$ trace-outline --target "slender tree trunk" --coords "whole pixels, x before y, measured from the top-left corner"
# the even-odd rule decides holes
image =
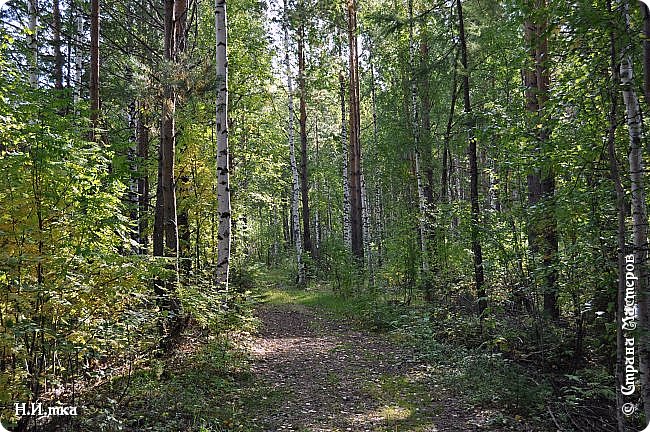
[[[343,72],[340,72],[339,76],[340,88],[341,110],[341,136],[343,169],[343,239],[347,250],[351,250],[352,246],[351,239],[350,211],[350,187],[348,151],[347,124],[346,120],[345,99],[345,78]]]
[[[305,12],[303,9],[304,5],[301,5],[300,15],[301,22],[298,31],[298,81],[300,96],[299,105],[300,115],[299,119],[301,150],[301,167],[300,171],[301,183],[302,217],[304,241],[303,246],[305,252],[312,253],[312,247],[310,227],[310,215],[309,200],[308,165],[307,140],[307,130],[306,125],[307,121],[306,106],[305,71],[305,61],[304,50],[305,40],[304,16]]]
[[[90,57],[90,109],[91,131],[91,141],[97,141],[100,136],[98,131],[99,125],[100,105],[99,82],[99,36],[100,32],[99,23],[99,8],[100,10],[99,0],[91,0],[91,14],[90,12],[91,23],[90,40],[91,38]]]
[[[164,97],[162,109],[162,120],[161,149],[163,165],[162,174],[163,206],[163,222],[165,242],[165,256],[176,259],[178,255],[178,236],[176,196],[174,172],[175,168],[175,146],[176,142],[175,119],[176,98],[172,83],[168,81],[164,83]],[[165,38],[164,42],[165,58],[172,62],[175,56],[174,29],[174,0],[165,0]]]
[[[153,255],[161,258],[164,254],[164,216],[163,218],[164,211],[163,182],[162,178],[163,164],[162,146],[158,145],[158,162],[157,177],[156,200],[154,213],[153,242]]]
[[[55,56],[54,75],[55,87],[58,91],[63,89],[63,70],[64,60],[61,49],[61,16],[59,4],[59,0],[53,0],[52,7],[52,16],[53,22],[52,27],[54,58]]]
[[[349,88],[350,108],[349,131],[349,156],[350,202],[351,242],[353,254],[362,261],[364,253],[363,249],[362,220],[361,177],[361,157],[360,134],[359,80],[358,69],[356,0],[347,0],[348,28],[349,56]]]
[[[292,76],[289,56],[290,48],[288,27],[289,23],[287,0],[284,0],[284,11],[285,19],[284,28],[285,50],[285,64],[287,76],[288,102],[289,117],[288,122],[288,135],[290,154],[290,162],[292,173],[291,212],[291,220],[292,236],[296,249],[296,255],[298,271],[298,278],[297,283],[301,286],[305,284],[305,272],[302,257],[302,245],[298,211],[299,189],[299,183],[297,166],[295,154],[294,135],[294,112],[293,95]]]
[[[461,63],[463,67],[463,83],[464,109],[467,120],[467,126],[469,145],[468,151],[470,166],[470,191],[471,213],[472,224],[471,225],[471,236],[476,289],[479,300],[479,314],[483,313],[487,306],[487,302],[486,293],[484,285],[484,274],[481,243],[479,237],[479,223],[480,215],[478,191],[477,143],[474,134],[474,121],[472,118],[472,114],[470,98],[469,74],[466,38],[465,34],[462,4],[461,0],[456,0],[457,5],[459,24],[459,34],[461,50]]]
[[[217,189],[219,220],[218,241],[217,283],[220,289],[227,290],[229,281],[229,266],[231,243],[231,210],[229,180],[228,114],[228,70],[227,47],[227,19],[226,0],[216,0],[216,43],[217,77],[218,88],[217,101],[216,127],[218,152],[217,163]]]
[[[30,72],[29,79],[30,85],[34,88],[38,87],[38,26],[38,0],[27,0],[28,15],[29,19],[28,28],[29,33],[27,36],[27,44],[29,51],[29,62]]]
[[[149,131],[145,114],[146,108],[143,103],[139,104],[137,118],[137,154],[140,161],[139,172],[139,177],[137,182],[138,200],[139,213],[138,224],[138,241],[140,246],[139,251],[140,254],[147,254],[148,244],[148,235],[147,235],[149,207],[149,180],[147,166],[147,162],[149,158]]]
[[[644,187],[645,167],[644,169],[642,132],[643,128],[641,112],[633,78],[633,65],[631,55],[631,46],[627,45],[620,66],[620,76],[623,92],[623,98],[626,110],[626,117],[629,133],[630,144],[629,165],[631,185],[634,258],[636,272],[638,276],[637,285],[638,301],[638,320],[639,328],[647,330],[649,321],[649,314],[648,307],[650,303],[647,297],[648,281],[648,223]],[[641,392],[646,419],[650,419],[650,367],[649,337],[646,331],[641,331],[639,337],[638,351]],[[629,5],[625,0],[624,9],[626,28],[629,33]]]

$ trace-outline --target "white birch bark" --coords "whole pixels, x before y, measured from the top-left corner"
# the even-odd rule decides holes
[[[219,218],[216,281],[219,289],[227,290],[229,281],[229,265],[231,242],[231,211],[229,181],[228,115],[228,71],[227,48],[227,19],[226,0],[215,0],[215,7],[217,84],[218,88],[216,105],[217,162],[217,194]]]
[[[646,298],[648,285],[647,259],[648,255],[647,251],[648,243],[647,228],[648,220],[643,186],[645,169],[642,157],[642,131],[641,114],[638,99],[634,89],[632,60],[630,56],[626,54],[621,62],[620,71],[624,102],[626,109],[626,118],[629,131],[630,144],[629,163],[632,199],[633,239],[635,261],[638,272],[637,290],[638,316],[638,324],[641,329],[646,329],[648,324],[648,299]],[[650,419],[650,400],[648,352],[648,336],[642,331],[639,336],[640,341],[638,353],[641,389],[646,417]]]
[[[340,89],[341,111],[341,138],[343,187],[343,237],[345,246],[347,250],[351,250],[352,246],[351,238],[350,207],[350,197],[348,149],[347,124],[345,110],[345,81],[343,71],[340,74]]]
[[[366,258],[370,284],[374,286],[374,272],[372,258],[371,236],[370,213],[370,208],[365,177],[362,172],[361,177],[361,189],[362,211],[362,230],[364,250],[364,257]]]
[[[38,12],[38,0],[28,0],[27,4],[29,20],[28,27],[29,33],[27,37],[27,44],[30,52],[29,63],[29,71],[30,69],[29,79],[30,85],[35,88],[38,86],[38,30],[37,26],[38,22],[37,16]]]
[[[302,286],[305,282],[305,271],[302,259],[302,246],[298,210],[298,203],[300,190],[297,167],[295,152],[294,135],[294,114],[293,95],[292,78],[289,55],[290,46],[288,29],[289,25],[287,0],[284,0],[284,12],[285,16],[284,29],[285,55],[285,63],[287,78],[288,102],[289,117],[288,122],[288,135],[290,155],[290,162],[292,173],[291,213],[291,224],[296,250],[296,255],[298,271],[298,284]]]

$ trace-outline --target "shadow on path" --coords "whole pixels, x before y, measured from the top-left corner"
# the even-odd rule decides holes
[[[344,322],[334,320],[318,311],[295,305],[267,305],[257,312],[262,322],[261,330],[250,346],[253,356],[252,371],[255,377],[242,394],[248,424],[258,431],[310,431],[314,432],[337,431],[455,431],[514,430],[496,428],[486,425],[490,412],[477,412],[451,396],[432,379],[430,368],[418,362],[409,347],[397,346],[380,335],[364,333],[354,330]]]

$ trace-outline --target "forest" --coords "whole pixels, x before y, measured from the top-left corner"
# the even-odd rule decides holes
[[[645,167],[650,150],[644,118],[650,111],[650,9],[640,0],[4,0],[0,4],[0,431],[379,431],[640,431],[650,425],[650,277]]]

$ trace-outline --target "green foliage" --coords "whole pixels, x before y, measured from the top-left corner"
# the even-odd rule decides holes
[[[87,142],[79,138],[82,129],[76,119],[63,117],[58,112],[60,95],[50,91],[30,89],[11,66],[3,60],[0,64],[3,92],[0,102],[0,113],[11,113],[2,124],[0,153],[0,201],[3,211],[0,215],[0,326],[0,350],[3,354],[3,368],[0,372],[5,408],[13,401],[36,400],[43,392],[62,391],[66,384],[85,372],[99,379],[106,371],[95,367],[151,348],[157,341],[155,326],[157,307],[149,286],[150,279],[162,270],[162,264],[147,257],[125,254],[131,247],[129,223],[125,217],[121,196],[126,187],[109,173],[111,154],[100,144]],[[4,409],[1,417],[12,420],[13,410]]]
[[[343,244],[339,239],[329,238],[322,244],[321,255],[319,265],[323,272],[327,277],[331,284],[333,290],[344,298],[359,294],[363,292],[363,273],[356,259],[352,254]]]

